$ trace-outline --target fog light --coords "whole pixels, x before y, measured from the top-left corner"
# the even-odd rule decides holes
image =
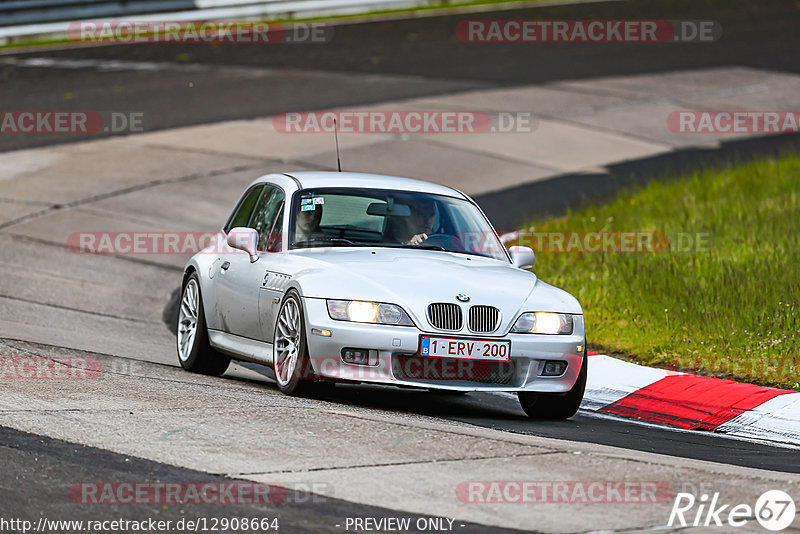
[[[561,361],[546,361],[542,372],[542,376],[558,376],[563,375],[565,371],[568,363]]]
[[[365,349],[344,348],[342,351],[342,359],[347,363],[359,365],[369,365],[369,350]]]

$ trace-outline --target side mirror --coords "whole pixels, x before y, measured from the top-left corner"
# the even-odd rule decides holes
[[[239,227],[235,227],[228,233],[226,241],[229,247],[245,252],[249,255],[251,264],[259,259],[257,252],[258,238],[258,233],[253,228]]]
[[[528,269],[534,266],[535,260],[535,253],[531,248],[523,246],[511,246],[509,251],[513,265],[521,269]]]

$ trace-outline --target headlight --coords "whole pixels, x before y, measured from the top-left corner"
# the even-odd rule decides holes
[[[522,314],[517,320],[511,332],[516,333],[549,334],[561,334],[568,335],[573,333],[573,316],[570,314],[566,314],[547,312],[528,312]]]
[[[398,306],[391,304],[362,301],[338,300],[327,300],[327,307],[330,317],[335,320],[404,326],[413,326],[413,323],[404,310]]]

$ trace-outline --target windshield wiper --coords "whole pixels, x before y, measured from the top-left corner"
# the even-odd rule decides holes
[[[325,238],[316,238],[292,243],[295,246],[305,246],[313,244],[334,244],[352,246],[365,246],[365,244],[348,240],[350,239],[340,238],[327,237]]]
[[[396,245],[397,248],[420,249],[426,250],[447,251],[449,250],[441,246],[435,245],[427,245],[423,244],[415,245],[402,244],[400,245]]]

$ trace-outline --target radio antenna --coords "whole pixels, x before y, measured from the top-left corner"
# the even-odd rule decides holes
[[[337,158],[337,160],[338,172],[342,172],[342,171],[339,148],[338,139],[338,128],[336,119],[334,117],[333,124],[334,122],[335,139]]]

